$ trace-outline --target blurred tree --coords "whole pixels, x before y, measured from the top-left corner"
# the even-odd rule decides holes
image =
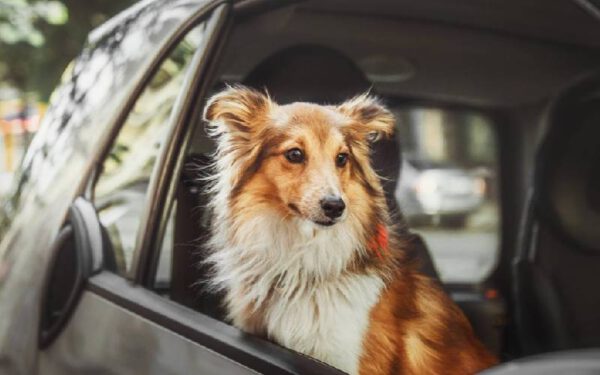
[[[89,32],[113,15],[132,4],[134,0],[0,0],[0,82],[8,83],[21,91],[36,94],[40,100],[46,101],[59,80],[62,72],[68,63],[79,53]]]
[[[34,22],[39,19],[43,19],[50,24],[64,24],[68,18],[68,14],[64,5],[58,1],[49,1],[30,4],[23,0],[0,0],[0,41],[10,44],[22,41],[30,44],[33,46],[40,46],[44,41],[43,35],[34,26]]]

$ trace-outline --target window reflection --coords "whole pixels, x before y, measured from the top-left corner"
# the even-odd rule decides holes
[[[171,114],[176,99],[179,94],[193,55],[200,44],[206,26],[202,24],[189,33],[176,47],[162,64],[136,102],[125,122],[102,167],[101,174],[95,187],[94,200],[102,223],[107,230],[113,246],[118,272],[125,273],[130,267],[138,229],[146,201],[146,193],[151,175],[162,144],[168,135]]]
[[[87,45],[80,54],[67,68],[58,87],[50,98],[50,106],[44,117],[39,130],[31,142],[14,175],[8,194],[0,206],[0,238],[8,230],[14,219],[24,212],[26,201],[22,197],[35,196],[35,204],[50,204],[48,190],[66,193],[73,190],[90,158],[97,150],[99,137],[103,135],[115,112],[130,94],[131,89],[147,65],[154,57],[158,47],[162,45],[180,25],[182,20],[195,13],[202,4],[188,1],[177,1],[167,7],[159,0],[132,7],[105,23],[89,35]]]

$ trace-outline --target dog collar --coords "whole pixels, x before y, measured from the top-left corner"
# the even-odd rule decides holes
[[[388,246],[389,238],[387,228],[382,224],[378,224],[377,226],[375,235],[371,238],[368,244],[368,248],[375,253],[378,258],[382,259],[385,254],[389,252]]]

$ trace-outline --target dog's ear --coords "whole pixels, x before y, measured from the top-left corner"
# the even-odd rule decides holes
[[[359,141],[365,141],[370,144],[384,137],[392,136],[395,125],[395,119],[392,113],[381,104],[379,100],[375,97],[366,93],[355,97],[343,103],[336,109],[353,120],[352,124],[347,126],[347,133]]]
[[[215,133],[228,133],[247,138],[252,134],[258,132],[261,125],[265,123],[265,117],[273,104],[268,96],[260,92],[241,85],[231,86],[210,98],[205,107],[203,116],[205,121],[209,122],[214,129]]]

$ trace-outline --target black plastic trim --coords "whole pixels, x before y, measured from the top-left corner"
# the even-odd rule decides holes
[[[38,347],[42,349],[46,348],[54,339],[62,329],[68,320],[72,308],[65,310],[55,323],[48,328],[45,328],[48,324],[45,306],[47,306],[51,287],[50,282],[57,262],[58,256],[61,250],[74,235],[73,229],[71,225],[67,224],[59,232],[51,249],[51,256],[48,265],[48,269],[44,279],[41,302],[38,335]],[[80,273],[76,274],[76,281],[69,295],[66,306],[74,306],[82,290],[82,285]]]
[[[234,3],[234,9],[237,20],[241,20],[265,13],[282,7],[296,4],[301,3],[307,0],[239,0]]]
[[[43,349],[52,343],[69,320],[78,303],[81,294],[85,286],[87,279],[100,270],[102,265],[102,236],[99,223],[92,205],[82,198],[77,198],[70,208],[66,223],[57,236],[51,250],[51,256],[44,280],[40,313],[38,336],[39,349]],[[59,256],[71,238],[74,243],[74,252],[76,260],[75,280],[70,290],[66,301],[57,320],[51,324],[49,323],[46,308],[52,286],[51,283],[54,273],[61,271],[56,269]]]
[[[84,274],[87,277],[102,270],[103,260],[103,237],[100,223],[93,205],[82,197],[77,197],[70,208],[69,217],[70,222],[74,229],[76,245],[84,259],[83,265],[85,265]]]
[[[531,356],[502,364],[483,371],[481,375],[537,375],[541,374],[550,375],[561,375],[565,374],[574,375],[583,375],[596,374],[600,373],[600,348],[590,348],[588,349],[581,349],[560,351],[547,353]]]

